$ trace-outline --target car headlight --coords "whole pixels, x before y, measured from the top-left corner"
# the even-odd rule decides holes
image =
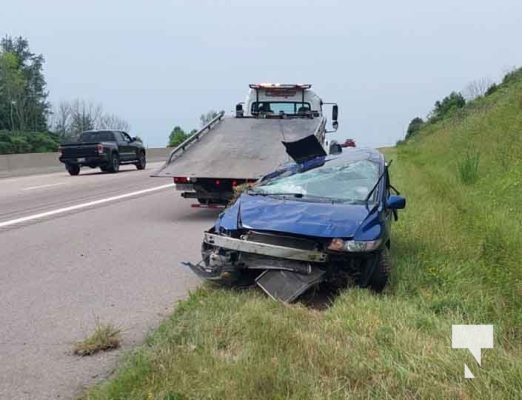
[[[328,247],[328,250],[338,251],[355,252],[369,252],[375,250],[380,246],[382,241],[381,239],[370,241],[345,240],[338,238],[333,238]]]

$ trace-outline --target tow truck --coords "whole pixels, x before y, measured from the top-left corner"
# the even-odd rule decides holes
[[[247,97],[244,102],[236,104],[234,115],[226,116],[223,111],[197,132],[173,149],[164,165],[151,176],[170,177],[183,198],[197,200],[193,207],[220,208],[228,204],[233,197],[236,186],[255,182],[267,172],[291,161],[284,147],[312,135],[324,147],[327,131],[327,120],[323,112],[324,105],[331,105],[332,117],[332,129],[336,130],[338,126],[338,106],[334,103],[326,103],[312,90],[310,84],[285,84],[261,83],[250,84]]]

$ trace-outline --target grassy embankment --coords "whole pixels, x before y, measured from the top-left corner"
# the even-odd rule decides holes
[[[237,292],[204,288],[193,293],[143,346],[128,356],[120,369],[110,381],[89,391],[87,399],[269,399],[377,398],[506,399],[520,398],[522,391],[522,196],[522,73],[515,79],[489,96],[472,102],[452,117],[427,127],[414,139],[388,152],[388,158],[393,158],[392,180],[407,197],[408,205],[394,229],[392,243],[396,268],[392,283],[384,295],[376,296],[365,290],[350,289],[341,294],[327,310],[319,311],[301,305],[283,306],[256,292]],[[467,349],[451,349],[451,324],[494,324],[496,347],[482,351],[482,367],[477,364]],[[477,378],[464,380],[464,362]]]

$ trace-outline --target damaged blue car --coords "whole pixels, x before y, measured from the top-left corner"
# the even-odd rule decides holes
[[[386,161],[381,153],[372,149],[348,148],[337,154],[307,154],[303,157],[293,157],[296,161],[268,174],[242,193],[232,205],[221,213],[212,228],[204,233],[201,262],[197,264],[187,263],[200,277],[228,285],[258,284],[271,298],[290,303],[316,284],[327,283],[339,288],[351,283],[381,292],[387,284],[391,267],[389,252],[391,247],[390,228],[392,219],[397,219],[397,211],[404,208],[406,201],[391,185]]]

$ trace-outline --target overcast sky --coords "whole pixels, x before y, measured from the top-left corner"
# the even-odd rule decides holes
[[[0,34],[27,37],[32,51],[45,56],[45,74],[52,103],[79,98],[102,104],[107,112],[114,113],[130,122],[132,134],[141,136],[149,147],[164,146],[172,127],[179,124],[187,131],[199,125],[199,115],[211,109],[232,111],[236,103],[244,100],[249,82],[309,82],[324,101],[337,101],[340,108],[340,129],[333,139],[355,138],[359,145],[376,146],[393,144],[404,135],[408,123],[415,116],[425,117],[435,102],[455,90],[462,90],[472,81],[486,78],[497,80],[507,71],[522,64],[522,0],[439,0],[435,1],[403,0],[388,1],[282,0],[243,1],[177,0],[92,0],[88,1],[62,0],[0,0]]]

